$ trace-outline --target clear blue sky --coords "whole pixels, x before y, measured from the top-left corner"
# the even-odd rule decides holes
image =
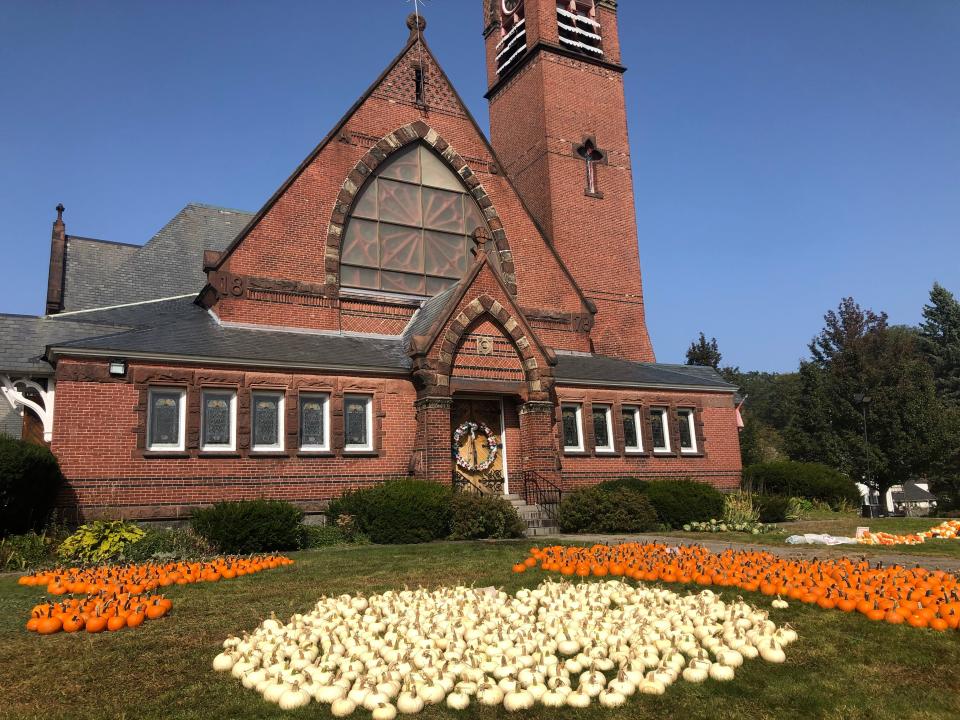
[[[681,361],[688,343],[701,330],[718,338],[726,361],[748,369],[793,369],[826,311],[847,294],[902,323],[915,323],[934,279],[960,293],[960,1],[944,0],[620,0],[620,11],[640,241],[649,325],[660,361]],[[256,211],[389,61],[406,39],[404,0],[284,1],[0,2],[0,312],[42,313],[53,206],[63,201],[69,233],[142,244],[190,200]],[[487,122],[480,0],[430,0],[426,8],[427,40],[483,127]]]

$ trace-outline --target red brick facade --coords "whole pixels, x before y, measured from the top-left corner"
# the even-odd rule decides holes
[[[210,253],[205,261],[208,283],[197,299],[223,326],[386,336],[404,344],[410,367],[396,372],[325,372],[319,356],[314,370],[236,364],[212,367],[200,359],[130,360],[125,377],[113,378],[104,358],[60,356],[56,369],[57,399],[53,448],[70,483],[61,503],[86,517],[115,511],[131,517],[172,518],[215,500],[263,497],[286,498],[314,511],[346,489],[409,474],[448,484],[453,476],[451,408],[458,398],[482,396],[501,400],[508,489],[519,493],[528,474],[566,488],[619,476],[692,476],[728,489],[739,483],[740,460],[732,392],[683,387],[567,383],[557,375],[558,351],[648,362],[655,360],[645,325],[615,4],[597,1],[593,14],[603,31],[603,58],[580,56],[558,43],[555,0],[526,0],[527,54],[500,76],[497,72],[497,43],[501,33],[498,4],[483,0],[490,79],[491,143],[486,140],[414,26],[400,55],[222,253]],[[423,300],[405,296],[340,288],[342,242],[360,192],[394,154],[413,143],[423,144],[456,174],[489,226],[489,236],[478,233],[473,265],[428,323],[412,333]],[[147,448],[147,407],[150,388],[178,388],[186,393],[184,450],[152,453]],[[236,392],[236,449],[224,454],[200,450],[200,392],[213,387]],[[584,421],[584,452],[563,452],[560,403],[579,403],[586,419],[594,402],[612,408],[614,452],[596,454],[590,424]],[[652,454],[648,416],[650,407],[694,409],[697,453]],[[279,391],[283,397],[283,450],[261,454],[251,449],[251,391]],[[302,392],[329,395],[330,450],[322,453],[300,452],[299,413]],[[373,450],[359,454],[344,451],[344,395],[372,397]],[[625,453],[620,411],[624,405],[642,408],[645,453]],[[594,167],[596,185],[585,189],[585,161],[578,153],[588,139],[604,159]]]

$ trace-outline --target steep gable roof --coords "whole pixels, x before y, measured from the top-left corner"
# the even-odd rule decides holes
[[[141,248],[137,245],[118,243],[89,238],[67,235],[64,271],[63,306],[64,311],[77,310],[96,306],[106,300],[101,295],[100,288],[110,282],[124,263]]]
[[[213,269],[220,270],[238,247],[317,158],[330,142],[341,135],[344,128],[370,98],[382,94],[387,98],[393,88],[385,88],[386,82],[409,53],[415,48],[424,65],[428,64],[437,72],[445,90],[449,90],[450,96],[433,99],[428,98],[431,107],[441,105],[440,112],[450,112],[454,108],[466,117],[489,156],[497,167],[503,167],[487,137],[429,47],[422,34],[416,31],[412,17],[407,20],[411,31],[404,46],[319,143],[297,167],[221,253]],[[556,264],[584,306],[592,312],[596,312],[596,306],[583,292],[557,251],[548,239],[548,235],[530,211],[528,205],[508,175],[501,176],[518,202],[527,219],[535,228],[544,248]],[[426,26],[421,17],[421,28]]]
[[[72,311],[117,305],[199,292],[207,281],[203,268],[204,250],[222,251],[252,216],[246,212],[191,202],[180,211],[143,246],[112,243],[68,236],[65,276],[65,310]]]

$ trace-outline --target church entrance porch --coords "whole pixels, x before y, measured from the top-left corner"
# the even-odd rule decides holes
[[[455,486],[463,491],[485,494],[509,494],[507,432],[504,409],[506,400],[496,397],[454,397],[451,409],[451,445],[453,456],[453,481]]]

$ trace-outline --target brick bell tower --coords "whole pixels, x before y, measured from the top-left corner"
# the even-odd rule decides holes
[[[507,173],[530,210],[588,298],[594,302],[597,309],[591,334],[594,353],[651,363],[655,358],[645,322],[623,80],[617,24],[616,0],[483,0],[492,144]]]

